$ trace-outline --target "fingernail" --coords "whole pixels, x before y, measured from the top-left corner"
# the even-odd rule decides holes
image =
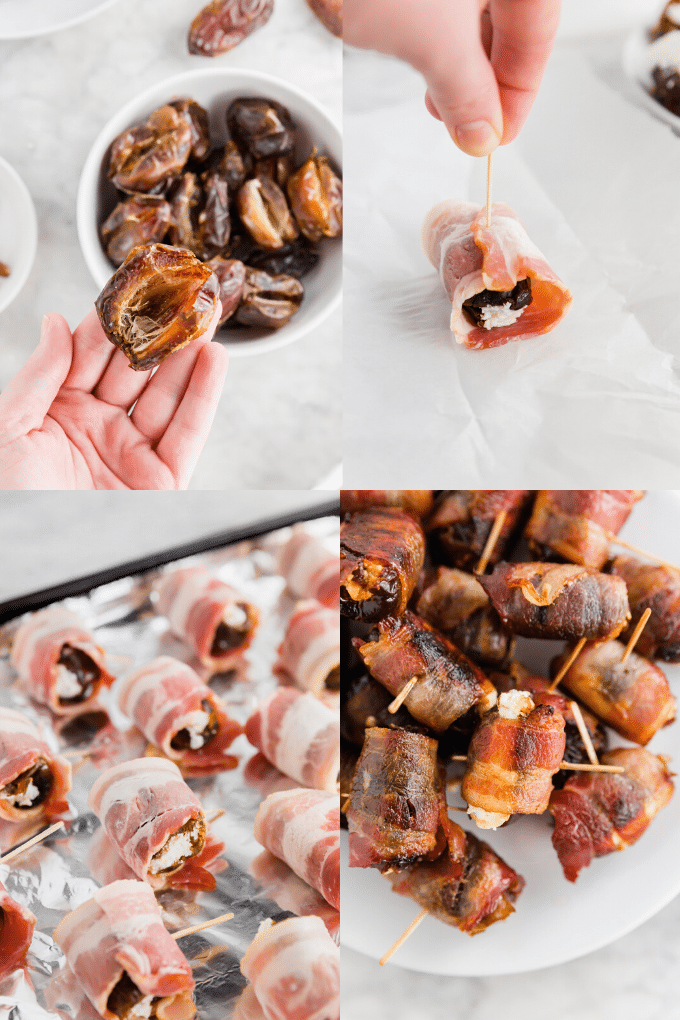
[[[49,324],[49,315],[45,314],[42,320],[40,334],[40,340],[42,341],[46,334],[47,328]]]
[[[489,122],[481,120],[462,125],[456,127],[456,140],[461,149],[470,155],[479,156],[487,155],[495,149],[499,143],[500,137]]]

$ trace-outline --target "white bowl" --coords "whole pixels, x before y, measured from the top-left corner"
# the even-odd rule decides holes
[[[254,96],[275,99],[288,108],[298,130],[298,148],[295,155],[299,165],[308,157],[313,145],[340,170],[341,164],[341,132],[327,112],[313,99],[291,84],[262,73],[231,68],[211,69],[183,72],[160,82],[129,102],[109,120],[93,144],[82,171],[77,198],[77,222],[80,244],[87,264],[98,286],[103,287],[114,271],[100,243],[99,227],[119,200],[118,193],[106,176],[110,144],[123,130],[143,120],[160,105],[178,97],[192,97],[209,112],[211,140],[222,144],[227,139],[225,111],[235,98]],[[342,288],[342,241],[338,239],[325,239],[319,246],[319,262],[302,280],[306,293],[299,310],[287,325],[275,331],[243,327],[222,330],[218,335],[231,355],[249,355],[261,353],[289,344],[311,331],[339,305]]]
[[[37,243],[37,223],[34,205],[27,187],[14,169],[0,157],[0,261],[6,264],[10,270],[9,277],[0,277],[0,312],[4,310],[18,294],[27,280],[35,258]]]
[[[72,26],[90,17],[118,0],[0,0],[0,39],[26,38],[36,36]]]

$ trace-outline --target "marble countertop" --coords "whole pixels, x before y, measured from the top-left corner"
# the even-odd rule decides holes
[[[0,154],[14,167],[29,188],[36,207],[39,228],[38,251],[33,270],[19,297],[0,315],[0,389],[7,384],[37,345],[41,318],[48,310],[62,313],[73,328],[85,315],[99,292],[80,253],[75,220],[76,195],[81,167],[98,132],[111,115],[135,95],[166,77],[189,69],[219,65],[259,70],[287,80],[314,96],[340,122],[342,97],[342,46],[320,23],[303,0],[277,0],[271,20],[231,52],[212,60],[189,56],[185,43],[189,23],[201,6],[201,0],[120,0],[83,23],[55,33],[21,41],[0,40]],[[192,480],[191,489],[312,488],[340,462],[340,371],[342,317],[339,310],[309,335],[287,347],[260,356],[233,358],[213,428]]]

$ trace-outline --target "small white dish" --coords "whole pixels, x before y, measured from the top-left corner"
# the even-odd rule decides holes
[[[339,171],[342,164],[342,142],[340,130],[322,106],[295,86],[263,73],[232,68],[211,68],[185,72],[161,81],[130,101],[109,120],[95,140],[82,170],[77,199],[77,222],[79,238],[85,260],[98,286],[103,287],[114,271],[100,244],[99,227],[119,200],[117,191],[106,176],[110,144],[123,130],[143,120],[156,108],[174,98],[191,97],[207,109],[209,114],[211,139],[218,143],[226,142],[226,111],[231,102],[238,97],[253,96],[275,99],[287,107],[298,129],[297,166],[305,160],[314,145]],[[254,355],[285,346],[313,330],[339,306],[342,290],[342,238],[324,240],[319,246],[319,262],[302,280],[306,293],[299,310],[287,325],[276,331],[242,327],[223,330],[217,335],[232,356]]]
[[[69,27],[79,23],[117,2],[117,0],[0,0],[0,39],[13,39],[33,37]]]
[[[32,199],[27,187],[12,166],[0,157],[0,261],[7,265],[10,271],[10,276],[0,278],[0,313],[10,304],[22,289],[30,273],[35,257],[37,245],[37,219]]]
[[[639,28],[630,33],[625,44],[622,59],[624,72],[636,89],[640,102],[656,117],[680,132],[680,117],[666,108],[651,95],[650,90],[653,85],[652,71],[655,66],[669,66],[673,64],[680,64],[680,31],[669,33],[650,43],[648,28]]]

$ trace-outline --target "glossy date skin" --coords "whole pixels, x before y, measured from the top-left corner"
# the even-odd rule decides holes
[[[109,258],[115,266],[120,266],[135,247],[158,241],[162,241],[172,222],[172,212],[170,204],[161,196],[143,195],[139,194],[131,197],[119,203],[101,227],[101,235]]]
[[[191,24],[188,41],[189,54],[214,57],[233,49],[255,30],[265,25],[274,10],[274,0],[213,0],[200,11]]]
[[[114,185],[122,191],[132,193],[140,192],[147,193],[157,189],[164,189],[173,177],[180,173],[190,156],[193,142],[192,129],[187,119],[172,106],[166,105],[155,110],[145,122],[130,128],[117,137],[112,144],[108,175]]]
[[[315,148],[309,159],[294,173],[287,180],[287,190],[294,216],[303,234],[312,242],[318,242],[323,237],[338,237],[342,232],[342,203],[343,199],[342,182],[332,169],[326,157],[318,157]]]

